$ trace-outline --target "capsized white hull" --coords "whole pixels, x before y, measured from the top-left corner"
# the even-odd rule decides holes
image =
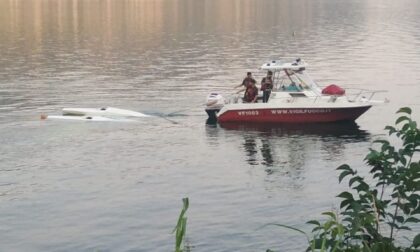
[[[100,109],[94,108],[63,108],[63,115],[68,116],[112,116],[131,117],[150,117],[150,115],[148,115],[134,111],[116,108],[110,107],[105,107],[103,108],[98,108]]]
[[[49,115],[44,117],[41,119],[54,120],[67,120],[82,121],[86,121],[105,122],[129,122],[134,120],[124,119],[116,119],[99,116],[63,116],[53,115]]]

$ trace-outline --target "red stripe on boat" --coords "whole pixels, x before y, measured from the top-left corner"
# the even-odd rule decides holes
[[[263,109],[230,110],[219,115],[218,120],[220,122],[249,122],[292,123],[324,122],[353,121],[369,109],[371,105],[347,108],[289,108],[277,109],[279,108]]]

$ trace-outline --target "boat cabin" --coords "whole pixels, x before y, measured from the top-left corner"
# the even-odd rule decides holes
[[[280,60],[274,60],[263,64],[261,67],[262,70],[271,71],[273,72],[273,81],[274,85],[273,92],[285,92],[290,93],[290,95],[294,97],[305,96],[304,93],[310,91],[312,96],[315,95],[322,95],[321,90],[305,71],[307,65],[304,61],[299,58],[287,58]]]

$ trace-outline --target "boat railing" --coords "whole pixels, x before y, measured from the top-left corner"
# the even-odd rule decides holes
[[[298,100],[302,100],[302,98],[310,100],[314,103],[319,102],[326,102],[330,103],[331,102],[335,102],[339,96],[337,96],[331,95],[333,96],[321,95],[323,96],[316,95],[310,96],[306,95],[303,97],[275,97],[276,100],[284,101],[286,103],[293,103],[297,101]],[[232,104],[243,103],[243,100],[240,94],[232,94],[225,99],[225,103],[228,104]],[[262,100],[262,95],[259,95],[257,100],[259,101]]]
[[[345,89],[348,90],[354,90],[355,92],[347,93],[343,96],[339,95],[316,95],[310,96],[306,95],[302,97],[301,96],[293,97],[294,96],[288,97],[275,97],[276,100],[280,100],[289,103],[293,103],[298,100],[302,100],[302,98],[310,100],[314,103],[321,102],[333,103],[341,97],[345,97],[348,102],[366,102],[387,103],[388,99],[381,100],[379,101],[373,100],[374,96],[379,93],[386,93],[386,90],[378,90],[356,89]],[[225,101],[226,104],[237,103],[242,103],[242,94],[232,94],[226,98]],[[262,94],[259,94],[258,100],[262,100]]]
[[[228,104],[233,104],[231,103],[235,104],[242,100],[240,97],[241,95],[236,93],[234,94],[232,94],[225,98],[225,103]]]
[[[368,102],[371,101],[374,96],[379,93],[385,93],[388,91],[384,90],[373,90],[363,89],[349,88],[345,90],[347,91],[349,90],[354,92],[347,92],[346,95],[347,96],[349,101],[353,102],[363,100]],[[387,100],[385,97],[384,102],[388,101]]]

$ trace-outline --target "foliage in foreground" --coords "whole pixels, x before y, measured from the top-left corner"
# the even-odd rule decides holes
[[[279,224],[274,225],[285,227],[305,234],[309,243],[308,251],[369,251],[373,252],[392,251],[420,251],[420,233],[411,239],[397,236],[400,230],[411,230],[410,224],[419,223],[420,205],[420,161],[413,161],[414,155],[420,152],[420,132],[416,122],[411,119],[411,108],[402,108],[396,113],[403,114],[395,121],[396,127],[389,126],[385,128],[391,136],[395,136],[402,142],[402,147],[398,148],[394,146],[387,140],[376,140],[375,143],[380,144],[379,150],[371,149],[369,153],[365,158],[366,163],[371,167],[370,174],[371,178],[369,182],[348,165],[344,164],[336,169],[340,171],[339,182],[348,181],[348,185],[351,190],[342,192],[338,196],[341,200],[340,213],[328,212],[322,213],[329,218],[323,222],[312,220],[307,223],[314,225],[311,236],[292,227]]]
[[[180,214],[178,219],[177,224],[172,232],[173,233],[175,233],[175,252],[183,252],[183,246],[184,238],[186,233],[187,217],[184,217],[185,214],[189,206],[189,200],[188,198],[184,198],[182,199],[183,203],[183,207]]]

